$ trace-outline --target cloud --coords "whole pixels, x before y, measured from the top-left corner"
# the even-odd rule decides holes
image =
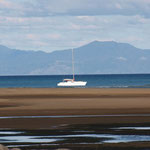
[[[81,26],[76,24],[71,23],[71,24],[70,28],[76,30],[80,30],[81,28]]]
[[[48,38],[55,40],[59,40],[62,36],[61,35],[57,33],[55,33],[47,35],[47,39]]]
[[[139,60],[143,60],[143,61],[147,60],[147,58],[143,56],[139,58],[141,59]]]
[[[10,8],[12,5],[12,3],[5,0],[0,0],[0,7],[3,8],[1,7]]]
[[[61,49],[66,49],[83,45],[87,43],[95,40],[104,41],[110,41],[126,42],[134,45],[141,48],[145,49],[150,47],[149,41],[150,35],[149,27],[150,25],[150,19],[139,16],[121,16],[119,15],[115,16],[111,15],[112,16],[68,16],[38,17],[16,17],[0,16],[0,44],[2,44],[12,48],[23,49],[43,50],[47,51],[51,51]],[[138,21],[144,19],[144,23]],[[133,19],[136,23],[130,23]]]
[[[26,37],[27,39],[32,40],[38,40],[38,39],[37,35],[33,34],[27,34]]]
[[[122,6],[118,3],[115,4],[115,5],[117,9],[123,9]]]
[[[128,60],[124,57],[120,57],[122,56],[116,58],[119,60],[122,61],[126,61]]]
[[[32,33],[26,35],[27,40],[28,39],[33,40],[48,39],[55,40],[59,40],[61,37],[61,35],[57,33],[45,34],[44,35],[38,34],[30,34]]]
[[[136,46],[137,47],[145,49],[146,48],[150,48],[149,38],[150,40],[150,16],[149,18],[150,10],[150,1],[148,0],[93,0],[72,0],[0,0],[0,44],[2,44],[13,48],[24,49],[43,50],[48,51],[52,51],[56,49],[66,49],[83,45],[94,40],[106,41],[108,40],[122,42],[126,42]]]
[[[72,24],[68,27],[71,29],[76,30],[89,30],[87,29],[91,30],[95,30],[100,28],[100,27],[96,25],[91,25],[93,24],[89,25],[82,25],[70,23]]]
[[[148,0],[97,0],[86,0],[43,0],[14,0],[4,0],[0,0],[0,5],[4,8],[2,12],[0,13],[6,16],[23,16],[34,17],[59,16],[63,15],[76,16],[85,16],[104,15],[123,15],[127,16],[132,15],[141,15],[146,17],[150,17],[150,1]]]
[[[96,20],[94,16],[77,16],[77,19],[84,21],[91,22],[97,21]]]
[[[126,38],[122,38],[121,41],[124,42],[131,43],[137,41],[138,42],[142,42],[143,40],[143,38],[136,36],[126,36]]]

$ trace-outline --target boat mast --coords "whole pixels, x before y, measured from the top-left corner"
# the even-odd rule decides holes
[[[75,80],[74,69],[74,58],[73,47],[72,49],[72,68],[73,76],[73,80]]]

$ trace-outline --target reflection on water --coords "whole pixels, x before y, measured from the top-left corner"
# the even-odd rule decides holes
[[[150,130],[150,127],[120,127],[118,128],[113,128],[113,129],[126,130],[131,130],[129,129],[134,130]]]
[[[56,139],[52,138],[51,140],[51,137],[39,136],[6,136],[4,137],[0,137],[0,143],[11,143],[9,142],[13,143],[11,142],[16,143],[47,143],[52,142],[59,141],[59,139]]]
[[[121,135],[99,134],[86,134],[82,135],[73,135],[51,136],[18,136],[10,136],[0,137],[0,143],[31,143],[47,143],[54,142],[67,139],[70,138],[80,138],[78,137],[87,138],[98,138],[100,139],[99,143],[113,143],[127,142],[144,141],[150,141],[150,136],[133,135]],[[102,138],[104,138],[106,139],[102,142],[101,141]]]
[[[2,134],[11,135],[20,134],[25,132],[13,131],[0,131],[0,136]]]
[[[150,136],[146,136],[136,135],[113,135],[112,138],[112,140],[107,140],[103,142],[106,143],[118,143],[125,142],[123,143],[132,142],[139,142],[150,141]]]
[[[150,142],[150,123],[138,124],[123,124],[119,123],[121,124],[91,124],[73,125],[69,125],[63,124],[52,129],[26,130],[20,130],[1,128],[0,131],[0,143],[6,145],[10,147],[28,147],[28,150],[29,149],[34,146],[57,146],[71,144],[69,145],[86,144],[84,145],[91,144],[95,145],[97,144],[101,145],[105,145],[109,143],[119,143],[140,142]],[[18,116],[0,117],[0,121],[2,119],[11,119],[13,120],[15,118],[19,119],[26,118],[49,118],[47,119],[54,118],[80,118],[85,117],[83,118],[95,117],[99,117],[100,120],[102,116],[103,117],[116,117],[137,116],[141,117],[146,116],[150,116],[150,114],[135,114],[119,115],[115,114],[117,115],[80,115],[58,116]]]
[[[77,149],[80,150],[79,147],[83,147],[87,146],[86,150],[91,150],[91,146],[93,146],[92,149],[98,149],[97,145],[108,147],[113,145],[117,145],[117,147],[121,145],[125,145],[135,144],[137,148],[136,144],[143,143],[144,147],[145,142],[150,143],[150,122],[144,123],[123,123],[101,124],[87,124],[69,125],[64,123],[58,126],[55,126],[49,129],[22,130],[18,129],[0,128],[0,143],[5,145],[9,147],[21,147],[22,150],[34,150],[38,148],[42,150],[62,148],[62,145],[70,149],[75,150]],[[26,118],[47,118],[49,121],[52,118],[88,118],[97,117],[97,119],[101,119],[101,117],[118,117],[122,118],[128,116],[136,116],[141,117],[146,116],[150,116],[150,114],[129,114],[119,115],[79,115],[57,116],[18,116],[0,117],[0,121],[7,119],[12,121],[16,120],[20,120]],[[113,150],[133,150],[132,145],[129,149],[122,149],[122,147],[117,149],[110,149]],[[135,150],[146,150],[145,147],[142,149],[134,149]],[[75,149],[71,148],[77,146],[79,146]],[[108,150],[107,148],[102,150]]]
[[[102,117],[150,117],[150,114],[115,114],[113,115],[72,115],[58,116],[10,116],[0,117],[0,119],[18,119],[33,118],[88,118],[92,117],[90,118],[95,117],[99,117],[97,118]]]
[[[4,131],[0,131],[0,143],[7,144],[12,143],[8,146],[14,147],[17,143],[17,146],[29,146],[29,144],[30,142],[30,145],[39,144],[43,145],[44,144],[49,144],[47,145],[55,144],[59,144],[59,142],[64,142],[64,143],[72,140],[73,138],[73,144],[78,143],[82,144],[82,143],[86,144],[87,143],[94,143],[98,144],[107,143],[118,143],[125,142],[123,143],[132,142],[138,142],[150,141],[150,135],[126,135],[108,134],[100,134],[102,133],[93,134],[91,131],[87,134],[86,135],[87,131],[79,131],[75,132],[76,131],[70,132],[73,134],[68,134],[50,135],[48,134],[38,135],[37,136],[35,130],[32,134],[31,130],[30,132],[26,131],[6,131],[2,130]],[[113,128],[111,129],[115,131],[117,129],[123,130],[126,129],[133,129],[137,130],[138,129],[142,129],[146,130],[147,128],[149,131],[150,127],[119,127],[117,128]],[[88,138],[88,142],[86,141]]]

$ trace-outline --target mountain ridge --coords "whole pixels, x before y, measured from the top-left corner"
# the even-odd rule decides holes
[[[133,46],[127,43],[120,43],[113,41],[108,41],[102,42],[98,41],[94,41],[80,47],[74,49],[75,65],[75,72],[78,74],[105,74],[140,73],[150,73],[150,68],[149,70],[150,62],[150,49],[140,49]],[[38,75],[71,74],[72,72],[71,55],[71,49],[61,50],[54,51],[49,53],[41,51],[27,51],[15,49],[11,49],[5,46],[0,45],[0,75]]]

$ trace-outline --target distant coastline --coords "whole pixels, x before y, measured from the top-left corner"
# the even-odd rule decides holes
[[[99,41],[94,41],[80,47],[74,48],[75,68],[75,74],[125,74],[134,73],[132,74],[139,73],[150,73],[149,67],[150,65],[150,50],[146,50],[137,48],[129,44],[125,43],[120,43],[112,41],[101,42]],[[64,74],[72,74],[71,57],[71,49],[56,51],[49,53],[42,51],[34,51],[16,50],[0,45],[0,75],[11,75],[15,74],[20,75],[33,75],[37,74],[41,75],[50,74],[54,75],[59,74],[57,75]]]

